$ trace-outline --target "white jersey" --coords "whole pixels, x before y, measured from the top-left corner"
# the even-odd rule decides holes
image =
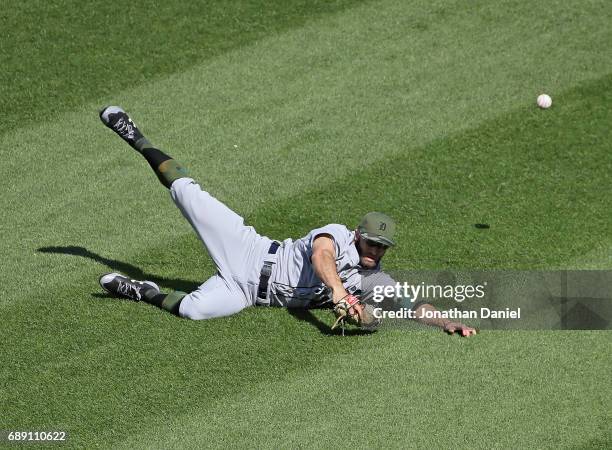
[[[323,234],[328,234],[333,238],[336,249],[336,265],[337,271],[347,292],[355,295],[362,290],[362,279],[360,259],[355,243],[355,232],[340,224],[331,224],[314,230],[304,237],[295,241],[288,239],[283,242],[277,253],[277,258],[270,282],[270,304],[274,306],[305,307],[313,304],[317,305],[331,301],[331,292],[316,275],[311,260],[313,243],[316,237]]]

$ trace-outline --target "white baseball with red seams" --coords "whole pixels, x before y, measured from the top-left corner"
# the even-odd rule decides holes
[[[552,104],[552,100],[550,96],[546,94],[542,94],[538,96],[537,100],[537,104],[540,108],[544,109],[548,109]]]

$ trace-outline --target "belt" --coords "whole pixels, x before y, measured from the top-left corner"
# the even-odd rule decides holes
[[[261,270],[257,295],[259,299],[266,300],[267,296],[267,291],[268,287],[269,279],[272,273],[273,260],[265,260]],[[273,241],[270,246],[268,253],[270,255],[274,255],[277,251],[280,246],[280,242]]]

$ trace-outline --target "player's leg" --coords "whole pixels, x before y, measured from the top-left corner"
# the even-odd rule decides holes
[[[101,287],[109,293],[115,296],[128,299],[136,302],[141,301],[151,304],[166,310],[178,316],[179,305],[186,293],[178,291],[167,293],[162,293],[157,285],[151,281],[141,281],[132,279],[118,273],[109,273],[102,276],[99,281]]]
[[[187,171],[175,160],[150,144],[128,115],[118,106],[109,106],[101,111],[100,116],[103,123],[110,128],[132,147],[145,157],[164,186],[171,188],[172,198],[204,244],[218,269],[225,279],[237,278],[247,282],[254,277],[259,278],[259,273],[252,274],[252,259],[261,254],[269,243],[262,240],[252,227],[245,226],[243,218],[206,192],[192,179],[187,177]]]
[[[129,116],[119,106],[109,106],[100,111],[100,118],[105,125],[111,129],[146,159],[162,184],[169,189],[174,180],[187,176],[187,170],[180,164],[172,158],[160,150],[154,147],[144,136]]]
[[[237,278],[247,282],[249,269],[256,255],[260,255],[266,245],[269,247],[269,240],[265,243],[252,226],[245,225],[242,217],[207,192],[201,189],[200,185],[191,178],[182,178],[173,183],[171,190],[171,194],[175,203],[203,243],[219,271],[226,279]]]
[[[236,285],[227,282],[218,275],[213,276],[196,290],[188,294],[180,291],[175,291],[168,293],[162,293],[157,285],[150,281],[142,281],[134,280],[117,273],[110,273],[100,277],[100,286],[113,295],[135,301],[142,301],[158,307],[178,316],[195,320],[200,320],[226,316],[235,314],[249,305],[245,297]]]
[[[211,277],[196,290],[186,295],[181,301],[178,312],[181,317],[196,320],[201,320],[232,315],[251,305],[247,300],[245,296],[235,283],[226,280],[218,274]]]

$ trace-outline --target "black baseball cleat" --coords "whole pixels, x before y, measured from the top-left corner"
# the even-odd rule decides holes
[[[117,106],[107,106],[100,111],[100,117],[101,121],[134,148],[138,141],[144,137],[132,120],[124,110]]]
[[[102,288],[109,293],[119,297],[126,298],[135,301],[140,301],[144,295],[151,296],[159,294],[160,292],[158,285],[150,281],[140,281],[131,279],[118,273],[109,273],[102,276],[99,281]]]

